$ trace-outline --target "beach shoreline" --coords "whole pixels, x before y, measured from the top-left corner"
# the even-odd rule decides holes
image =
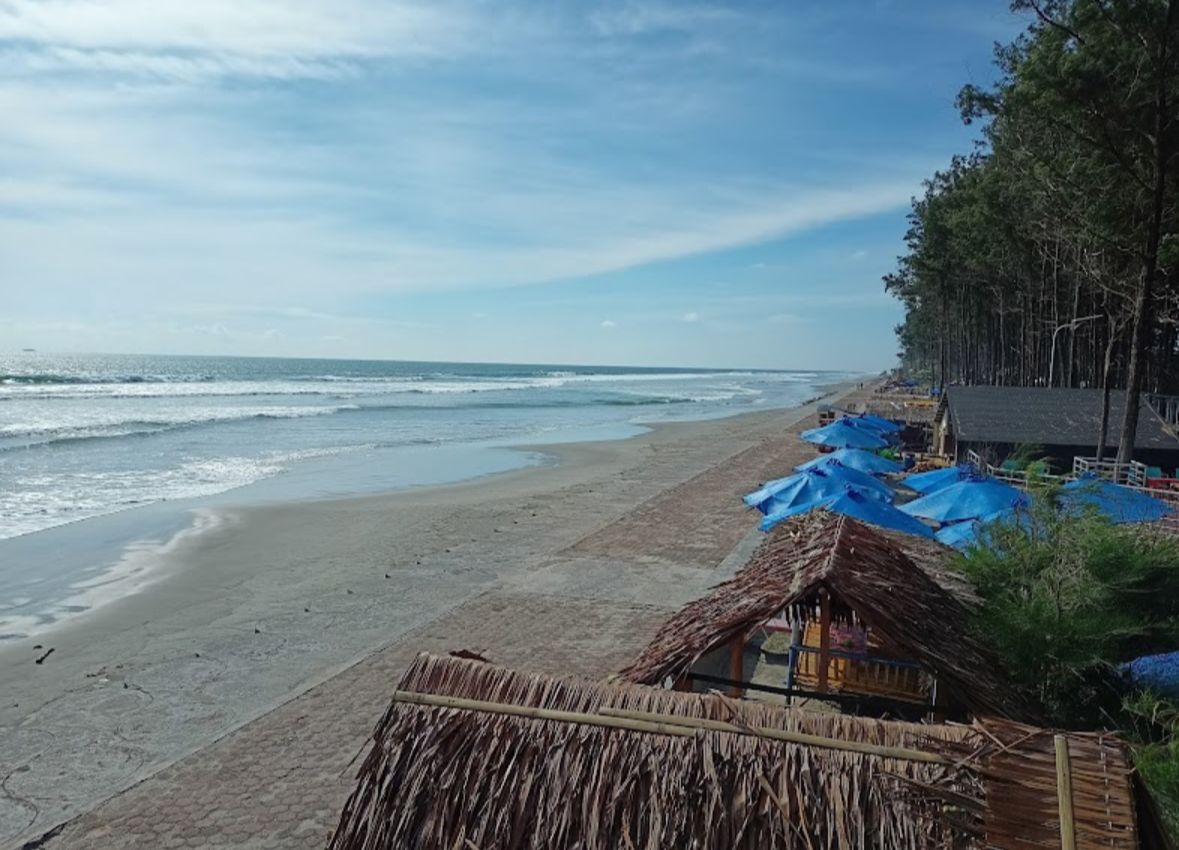
[[[641,603],[662,608],[683,603],[705,589],[733,542],[735,505],[723,511],[727,529],[713,548],[686,550],[682,556],[642,555],[632,564],[594,536],[669,491],[753,448],[784,437],[818,407],[815,401],[800,407],[759,411],[726,418],[658,424],[643,434],[623,440],[516,447],[554,457],[555,463],[517,469],[459,483],[324,500],[223,509],[208,531],[178,540],[153,582],[49,633],[0,645],[0,681],[11,682],[0,710],[0,760],[11,774],[0,802],[0,844],[26,839],[217,740],[403,637],[493,592],[501,590]],[[829,391],[820,401],[845,397],[856,385],[848,382]],[[572,551],[583,566],[575,575],[562,565]],[[51,648],[55,651],[38,666],[34,660]],[[739,494],[723,493],[724,506]]]

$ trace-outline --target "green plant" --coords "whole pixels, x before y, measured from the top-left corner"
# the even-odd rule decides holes
[[[1121,724],[1124,689],[1111,666],[1143,654],[1179,647],[1179,545],[1171,538],[1143,533],[1140,527],[1114,526],[1095,514],[1067,515],[1056,510],[1054,489],[1045,488],[1034,496],[1032,507],[1016,521],[990,523],[980,535],[980,540],[956,564],[971,580],[983,601],[979,612],[980,626],[1018,684],[1038,699],[1053,724],[1070,728],[1090,728]]]
[[[1128,697],[1124,704],[1125,713],[1132,722],[1126,731],[1131,740],[1135,767],[1151,792],[1172,835],[1179,835],[1179,709],[1174,702],[1149,692],[1141,692]]]

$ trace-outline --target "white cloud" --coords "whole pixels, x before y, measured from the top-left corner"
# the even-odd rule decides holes
[[[184,79],[226,73],[287,77],[339,73],[339,63],[377,58],[436,57],[453,53],[475,30],[460,9],[436,3],[397,2],[368,3],[363,0],[199,0],[12,0],[0,6],[0,40],[15,45],[9,58],[28,71],[88,69],[99,72],[144,73]]]
[[[730,7],[684,2],[637,2],[633,0],[611,8],[600,9],[590,16],[590,22],[601,36],[633,36],[665,31],[693,31],[740,19],[740,14]]]
[[[597,59],[558,22],[535,38],[538,15],[475,6],[358,0],[200,0],[0,0],[0,60],[13,72],[0,81],[0,174],[0,207],[0,249],[6,278],[24,283],[6,297],[10,316],[45,317],[54,305],[91,305],[94,291],[194,337],[217,335],[260,346],[269,327],[315,339],[378,339],[402,326],[342,315],[402,294],[564,281],[771,240],[904,206],[928,167],[886,156],[796,180],[788,152],[769,164],[709,154],[696,161],[675,131],[714,127],[732,92],[703,75],[678,83],[644,52],[626,52],[631,34],[743,27],[740,13],[697,5],[627,4],[598,16],[595,43],[612,42],[610,61]],[[489,97],[491,81],[469,86],[453,65],[490,52],[513,64],[507,76],[546,80],[544,96],[508,87]],[[673,301],[661,305],[654,320],[699,321]],[[705,299],[689,301],[708,316],[710,330],[723,311]],[[118,348],[116,333],[135,334],[133,323],[96,340],[95,347]],[[670,116],[678,124],[657,135],[649,127]],[[481,82],[496,70],[477,62]],[[586,17],[574,14],[584,41]],[[315,86],[288,81],[321,77]]]
[[[694,323],[698,322],[700,318],[698,312],[687,312],[682,317],[682,321],[688,323]]]
[[[619,326],[617,324],[615,321],[607,319],[602,321],[600,325],[603,329],[613,329]]]

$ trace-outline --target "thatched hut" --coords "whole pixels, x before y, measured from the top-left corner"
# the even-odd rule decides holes
[[[1151,848],[1161,846],[1151,810],[1139,806],[1124,746],[1111,735],[1057,734],[1004,721],[948,726],[927,726],[773,707],[767,704],[618,683],[604,684],[515,672],[482,662],[422,655],[410,667],[373,734],[373,743],[330,843],[330,850],[618,850],[622,848],[802,848],[915,850],[919,848]]]
[[[749,689],[786,695],[835,700],[867,710],[887,709],[892,714],[919,717],[930,711],[944,717],[995,716],[1032,720],[1024,700],[1012,688],[989,651],[973,634],[969,609],[962,593],[950,593],[917,562],[935,557],[926,551],[909,555],[895,538],[850,518],[819,511],[781,524],[771,533],[738,574],[680,610],[661,627],[648,647],[621,675],[643,684],[673,683],[681,689],[727,686],[734,696]],[[789,635],[785,675],[780,687],[751,683],[746,672],[746,643],[778,631]]]

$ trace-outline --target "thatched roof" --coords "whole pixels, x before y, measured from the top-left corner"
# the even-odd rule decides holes
[[[478,661],[422,655],[410,667],[373,735],[373,743],[330,843],[330,850],[501,850],[601,850],[673,848],[897,848],[1060,848],[1061,834],[1052,733],[1003,721],[973,726],[926,726],[779,708],[765,704],[623,684],[602,684],[515,672]],[[1080,849],[1140,847],[1127,756],[1120,742],[1110,736],[1068,735],[1076,845]]]
[[[707,595],[688,604],[662,626],[650,644],[621,675],[637,683],[656,684],[688,672],[701,657],[739,637],[751,637],[769,619],[784,608],[811,598],[821,588],[828,590],[834,602],[853,610],[893,652],[919,664],[936,677],[959,704],[974,714],[1028,719],[1027,707],[997,667],[997,663],[972,634],[970,612],[960,600],[937,584],[892,539],[853,519],[819,510],[779,525],[758,548],[747,565],[730,580],[718,585]]]

